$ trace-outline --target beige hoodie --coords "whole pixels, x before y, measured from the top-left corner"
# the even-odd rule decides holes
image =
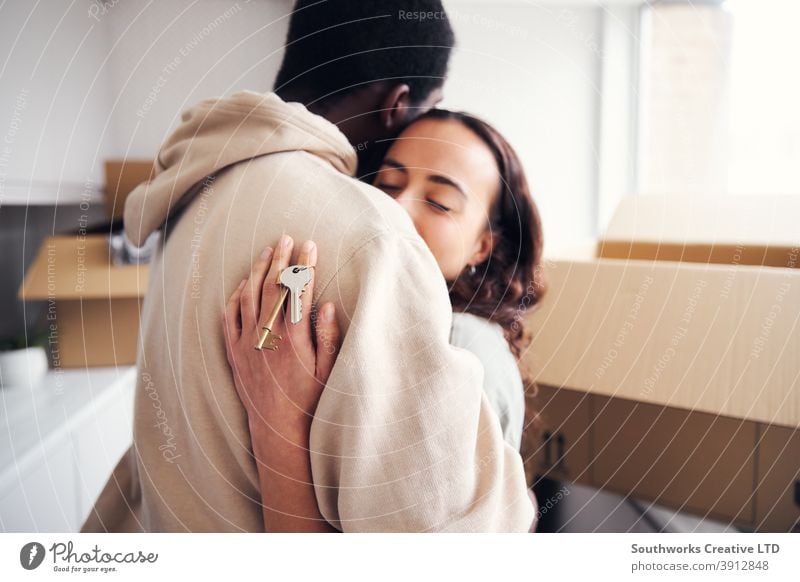
[[[154,262],[142,315],[134,423],[134,445],[119,463],[82,530],[87,531],[263,531],[258,480],[244,409],[238,400],[225,353],[221,323],[224,303],[265,246],[274,244],[284,231],[298,240],[314,239],[319,249],[314,300],[335,302],[344,344],[313,421],[311,439],[313,480],[324,517],[342,531],[526,531],[533,517],[519,456],[505,441],[481,388],[482,369],[473,355],[448,344],[452,316],[446,286],[433,257],[399,205],[379,191],[352,178],[357,156],[339,129],[297,104],[284,102],[274,95],[244,91],[223,99],[206,99],[184,113],[180,127],[166,140],[158,154],[155,179],[132,192],[125,209],[126,234],[139,245],[181,205],[179,216],[168,219],[168,240]]]

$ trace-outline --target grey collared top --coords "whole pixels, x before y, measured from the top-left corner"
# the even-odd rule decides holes
[[[483,387],[493,410],[499,418],[505,440],[518,451],[520,447],[524,420],[525,404],[523,384],[519,368],[504,336],[501,326],[482,317],[467,313],[454,313],[450,341],[452,345],[468,350],[477,356],[484,368],[484,380]]]

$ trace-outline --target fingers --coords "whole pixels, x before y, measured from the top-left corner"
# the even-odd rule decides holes
[[[249,277],[246,281],[241,293],[241,307],[242,335],[247,337],[258,334],[258,328],[257,324],[261,309],[261,290],[270,265],[271,258],[276,254],[271,247],[266,247],[253,266]]]
[[[294,241],[287,235],[283,235],[274,251],[269,246],[264,250],[252,268],[250,275],[230,299],[226,308],[226,322],[225,326],[226,340],[229,343],[245,338],[249,341],[258,337],[273,312],[282,294],[282,287],[279,283],[279,274],[291,264]],[[314,272],[312,269],[310,282],[301,296],[303,316],[299,324],[290,327],[289,332],[297,349],[313,350],[311,314],[313,295]],[[317,259],[317,249],[313,241],[306,241],[301,249],[297,259],[297,264],[315,266]],[[278,316],[271,325],[271,332],[280,336],[285,326],[282,311],[278,311]]]
[[[297,260],[297,264],[302,265],[315,265],[317,256],[316,247],[315,243],[311,240],[306,240],[303,244],[300,249]]]
[[[317,350],[316,377],[323,385],[327,383],[338,354],[341,342],[341,335],[335,315],[335,308],[333,303],[325,303],[320,309],[316,324]]]
[[[292,325],[287,325],[287,330],[295,349],[313,349],[312,335],[311,314],[314,286],[314,280],[315,270],[311,269],[311,279],[305,289],[301,296],[302,314],[302,319],[298,324]],[[309,240],[303,243],[297,259],[297,264],[315,266],[317,259],[317,248],[313,241]]]
[[[236,289],[227,302],[224,314],[224,330],[229,362],[231,361],[231,345],[239,341],[241,334],[241,327],[240,304],[242,291],[247,281],[246,279],[241,281]]]
[[[272,259],[268,274],[264,280],[261,289],[261,302],[262,308],[258,325],[259,329],[266,325],[267,320],[281,296],[282,288],[279,284],[279,276],[282,270],[286,268],[290,262],[294,243],[292,238],[287,235],[282,235]],[[282,326],[283,315],[281,310],[272,326],[272,332],[280,335],[280,329]]]

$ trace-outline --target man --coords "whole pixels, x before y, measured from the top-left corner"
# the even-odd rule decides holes
[[[275,244],[282,233],[318,243],[315,302],[334,301],[343,336],[342,347],[312,424],[311,445],[314,482],[321,513],[341,531],[527,531],[533,517],[518,453],[506,445],[481,389],[482,372],[476,358],[447,344],[452,315],[445,283],[433,258],[401,207],[381,192],[353,178],[361,151],[363,172],[369,173],[372,151],[438,100],[454,38],[439,0],[368,3],[347,1],[297,2],[289,29],[286,51],[273,94],[241,92],[225,99],[207,99],[183,114],[181,126],[165,141],[158,155],[155,178],[132,193],[125,209],[126,234],[139,245],[153,232],[163,228],[166,241],[152,268],[143,313],[135,412],[134,445],[115,470],[84,527],[84,531],[263,531],[257,471],[251,452],[245,412],[238,399],[226,357],[220,318],[225,302],[265,246]],[[439,17],[408,21],[403,13],[435,14]]]

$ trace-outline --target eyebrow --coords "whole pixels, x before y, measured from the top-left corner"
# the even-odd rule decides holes
[[[404,165],[393,159],[389,158],[385,158],[382,162],[382,165],[387,165],[404,173],[407,173],[407,169]]]
[[[460,184],[456,182],[445,176],[436,174],[427,177],[428,181],[436,183],[450,186],[457,190],[460,194],[466,198],[466,194]]]
[[[427,176],[427,180],[434,183],[450,186],[457,190],[462,196],[467,197],[466,193],[460,184],[453,180],[445,176],[438,174]],[[382,165],[386,165],[403,173],[407,173],[407,167],[395,160],[390,158],[385,158],[382,163]]]

